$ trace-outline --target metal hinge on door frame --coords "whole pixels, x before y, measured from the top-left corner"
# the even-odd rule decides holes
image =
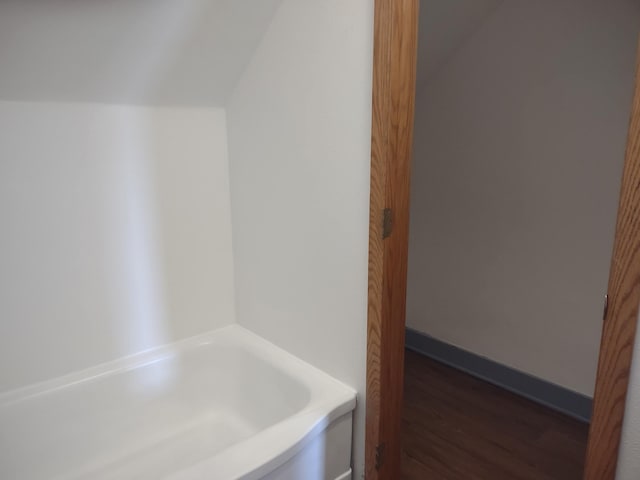
[[[382,233],[382,238],[385,239],[391,235],[393,227],[393,211],[389,208],[385,208],[383,211],[382,228],[383,226]]]
[[[376,446],[375,462],[375,466],[376,470],[380,470],[384,462],[384,461],[385,442],[380,444]]]

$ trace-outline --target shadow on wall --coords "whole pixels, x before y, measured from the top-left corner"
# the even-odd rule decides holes
[[[208,106],[223,106],[282,0],[186,0],[182,1],[162,0],[151,2],[140,0],[90,1],[56,0],[45,2],[28,2],[9,0],[0,4],[0,62],[3,66],[3,74],[0,78],[0,99],[35,101],[73,101],[136,104]]]

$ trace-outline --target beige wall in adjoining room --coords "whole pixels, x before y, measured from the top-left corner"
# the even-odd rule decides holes
[[[606,290],[620,180],[631,101],[637,37],[640,23],[640,4],[629,0],[600,1],[596,0],[511,0],[503,2],[418,92],[413,165],[407,325],[443,341],[589,396],[593,391],[600,338],[603,297]]]

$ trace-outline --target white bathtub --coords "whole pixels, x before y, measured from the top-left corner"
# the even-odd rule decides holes
[[[219,480],[236,479],[301,480],[350,479],[352,410],[355,406],[355,391],[239,326],[231,326],[208,334],[0,396],[0,480],[60,480],[64,479],[119,480]]]

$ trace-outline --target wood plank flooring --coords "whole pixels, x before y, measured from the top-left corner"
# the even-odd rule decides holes
[[[557,413],[542,406],[410,351],[406,351],[404,399],[402,426],[402,479],[410,480],[580,480],[582,476],[588,429],[587,425]]]

